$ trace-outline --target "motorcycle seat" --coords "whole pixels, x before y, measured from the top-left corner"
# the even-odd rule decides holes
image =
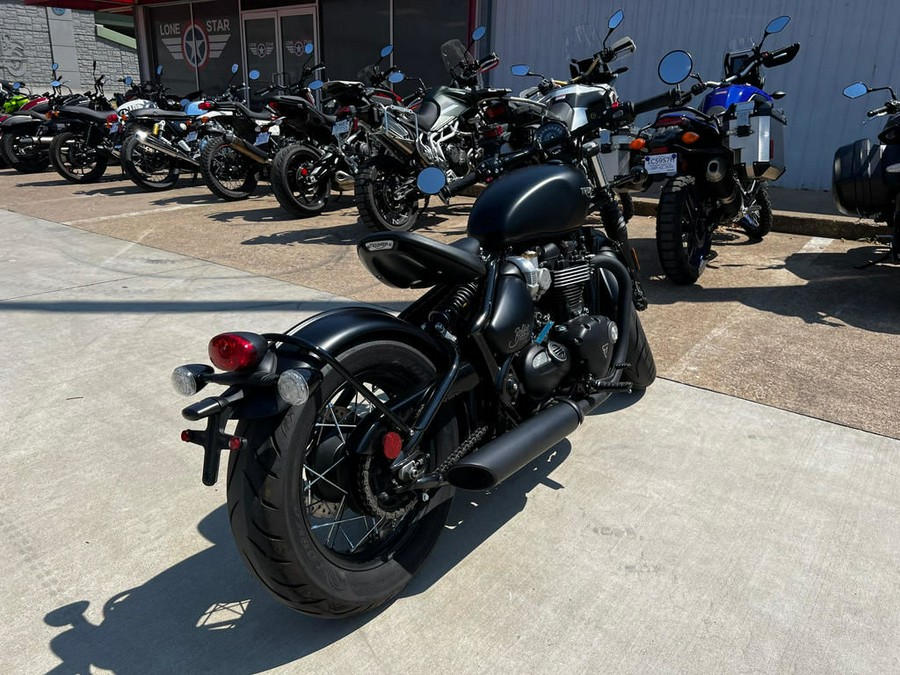
[[[235,109],[240,111],[249,118],[255,120],[268,121],[272,119],[272,114],[266,111],[258,112],[253,111],[241,103],[237,102],[234,105]]]
[[[62,107],[60,110],[61,115],[72,117],[88,121],[106,123],[106,117],[113,113],[110,111],[98,111],[88,108],[80,106],[67,106]]]
[[[483,277],[487,270],[480,254],[480,245],[478,241],[467,237],[451,245],[444,244],[422,235],[405,232],[382,232],[368,235],[359,241],[357,251],[361,261],[373,275],[385,284],[399,288],[426,288],[444,283],[464,283]]]
[[[135,118],[148,117],[157,120],[176,120],[180,121],[189,119],[190,117],[187,113],[180,111],[174,111],[164,110],[157,108],[145,108],[132,111],[130,117]]]
[[[433,126],[440,116],[440,105],[432,99],[426,98],[421,103],[416,111],[416,115],[420,129],[428,132]]]

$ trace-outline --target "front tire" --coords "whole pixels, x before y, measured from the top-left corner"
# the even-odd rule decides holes
[[[627,354],[627,362],[631,365],[622,372],[622,379],[631,382],[634,390],[644,390],[655,381],[657,372],[654,358],[637,312],[632,312],[632,322],[629,333],[629,344]]]
[[[355,201],[362,221],[372,232],[389,231],[408,231],[414,228],[419,214],[419,200],[414,178],[407,175],[410,171],[401,164],[380,156],[371,162],[358,174],[355,183]]]
[[[711,249],[712,229],[707,221],[701,197],[696,186],[695,178],[691,176],[678,176],[668,181],[662,191],[659,202],[656,232],[658,256],[666,277],[672,282],[679,285],[687,285],[695,283],[705,269]]]
[[[324,209],[330,194],[330,176],[325,176],[314,182],[310,177],[315,166],[322,156],[320,150],[305,144],[293,144],[280,150],[274,157],[271,174],[272,189],[280,205],[291,214],[301,218],[319,215]]]
[[[49,154],[51,163],[59,175],[69,182],[80,184],[96,182],[103,176],[107,167],[109,158],[105,151],[89,146],[84,137],[84,133],[62,132],[52,139]]]
[[[258,185],[257,163],[230,147],[221,136],[207,141],[203,147],[200,160],[200,173],[205,183],[212,193],[223,200],[234,201],[246,199],[253,195]]]
[[[377,434],[372,455],[355,453],[353,430],[371,413],[371,406],[330,367],[323,370],[321,384],[304,405],[291,407],[270,437],[255,443],[252,429],[245,429],[243,435],[251,439],[249,448],[232,453],[228,470],[228,502],[232,531],[241,554],[253,574],[279,601],[305,614],[331,618],[364,613],[388,601],[405,587],[435,544],[448,516],[453,490],[448,486],[432,491],[425,502],[417,492],[395,493],[390,485],[387,460],[381,450],[381,434]],[[351,373],[390,405],[427,386],[435,377],[435,367],[423,354],[402,342],[382,341],[360,345],[341,354],[339,360]],[[455,422],[452,418],[425,442],[431,454],[430,470],[459,445]]]
[[[751,241],[761,241],[771,230],[773,222],[773,215],[770,201],[765,184],[759,186],[754,196],[754,202],[758,209],[757,213],[743,217],[739,223]]]
[[[138,186],[149,191],[160,191],[170,189],[178,182],[180,171],[176,159],[167,156],[139,143],[136,135],[131,135],[123,143],[121,153],[121,162],[124,173]]]

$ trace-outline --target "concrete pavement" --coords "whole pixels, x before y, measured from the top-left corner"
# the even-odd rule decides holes
[[[738,672],[864,673],[900,671],[900,528],[900,441],[662,379],[642,397],[619,397],[562,444],[489,494],[458,493],[449,524],[431,559],[401,598],[380,612],[351,621],[319,622],[280,608],[248,577],[229,538],[222,485],[210,490],[200,484],[200,450],[179,442],[181,399],[168,386],[172,366],[204,359],[207,338],[225,329],[277,330],[333,304],[335,296],[298,285],[17,214],[0,213],[0,331],[5,343],[0,358],[4,480],[0,484],[0,588],[7,627],[0,637],[0,672],[292,672],[341,673],[502,672]],[[742,294],[724,325],[731,330],[750,320],[755,303]],[[856,312],[853,321],[886,321],[879,334],[897,341],[889,320]],[[651,339],[660,364],[669,363],[663,338]],[[716,347],[690,357],[716,362]],[[896,411],[896,397],[880,401],[885,412]],[[648,326],[670,330],[663,314]],[[778,305],[794,317],[787,296]]]

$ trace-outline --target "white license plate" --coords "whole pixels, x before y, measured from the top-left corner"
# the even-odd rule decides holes
[[[349,133],[350,129],[350,119],[344,119],[336,122],[333,127],[333,135],[337,136],[337,135]]]
[[[677,153],[671,153],[669,154],[651,155],[644,158],[644,162],[645,170],[650,174],[673,174],[677,173],[677,161],[678,157]]]
[[[262,145],[268,143],[270,139],[270,132],[260,132],[258,135],[254,144],[257,145]]]
[[[187,134],[187,135],[185,139],[188,143],[195,141],[197,139],[198,133],[197,131],[192,131]]]
[[[272,136],[279,136],[280,134],[280,126],[276,124],[275,124],[268,126],[268,131],[271,137]]]
[[[110,136],[112,134],[118,133],[117,132],[119,128],[119,124],[118,123],[114,123],[110,126],[109,132]]]

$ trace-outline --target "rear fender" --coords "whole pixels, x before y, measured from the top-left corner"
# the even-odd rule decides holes
[[[37,131],[42,121],[28,116],[17,116],[10,117],[4,121],[0,127],[3,133],[20,134],[32,134]]]

